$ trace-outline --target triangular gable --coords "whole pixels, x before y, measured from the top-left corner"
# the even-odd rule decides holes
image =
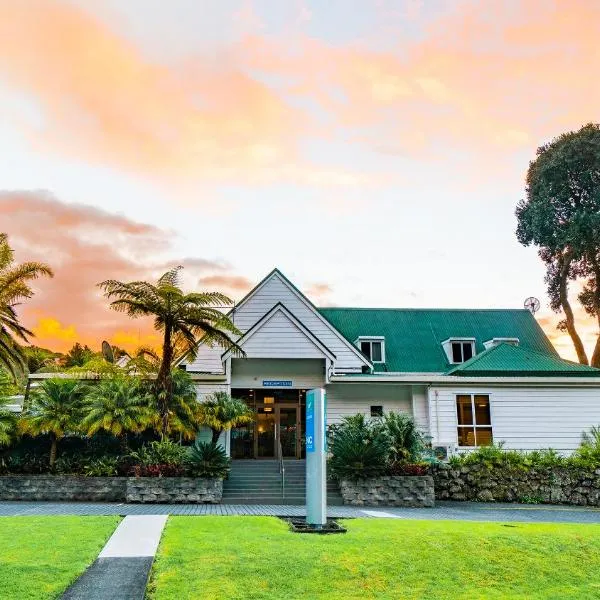
[[[447,375],[490,376],[498,375],[503,376],[515,375],[536,376],[585,376],[600,377],[600,370],[589,366],[565,360],[559,357],[540,353],[532,350],[506,343],[502,343],[475,356],[464,363],[455,366],[446,373]]]
[[[335,356],[333,367],[336,373],[361,373],[364,367],[372,368],[370,361],[325,318],[320,314],[316,308],[278,269],[274,269],[227,314],[242,333],[246,333],[260,321],[278,304],[284,305],[286,310],[313,336]],[[222,360],[223,349],[216,346],[212,348],[202,344],[201,339],[195,360],[182,361],[190,372],[207,372],[211,373],[224,372]]]
[[[249,329],[238,341],[239,346],[244,350],[249,358],[326,358],[333,362],[337,357],[282,304],[278,303],[262,318]],[[224,362],[232,353],[228,350],[221,357]]]

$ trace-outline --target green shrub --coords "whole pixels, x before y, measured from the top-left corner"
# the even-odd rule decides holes
[[[143,466],[158,465],[182,465],[185,461],[187,457],[187,452],[186,448],[172,441],[167,439],[159,441],[153,441],[148,444],[143,445],[138,451],[131,452],[128,457],[132,463]]]
[[[110,457],[108,456],[103,458],[93,459],[83,466],[83,475],[91,477],[115,476],[118,474],[119,464],[119,457]]]
[[[215,477],[222,478],[226,477],[230,469],[230,460],[221,445],[210,442],[204,442],[196,441],[194,445],[189,449],[188,460],[188,469],[191,475],[198,477]]]
[[[340,479],[356,479],[374,477],[385,473],[388,462],[390,445],[388,437],[382,424],[379,420],[369,421],[363,414],[358,414],[351,417],[347,417],[330,432],[330,445],[331,457],[329,463],[331,474]]]
[[[393,463],[408,461],[416,461],[420,459],[425,447],[425,441],[414,420],[410,415],[403,413],[389,412],[384,415],[382,422],[385,432],[388,438],[389,448],[389,460]]]

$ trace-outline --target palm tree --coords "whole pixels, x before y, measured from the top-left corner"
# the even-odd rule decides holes
[[[105,379],[96,384],[89,387],[82,406],[84,416],[80,426],[82,431],[91,436],[101,430],[120,438],[123,447],[127,447],[127,433],[139,433],[148,427],[152,420],[152,409],[148,400],[148,396],[138,379],[124,376],[118,376]]]
[[[54,378],[45,380],[31,395],[30,403],[22,418],[20,423],[22,431],[32,435],[49,434],[51,443],[49,463],[52,468],[56,459],[58,441],[68,432],[74,432],[79,428],[81,412],[81,399],[83,388],[78,381],[70,379]]]
[[[154,316],[154,328],[163,333],[161,361],[155,383],[155,391],[162,422],[161,431],[164,437],[168,431],[168,407],[172,403],[173,393],[172,369],[176,362],[185,355],[194,356],[199,339],[209,346],[217,344],[231,350],[238,355],[244,354],[232,337],[239,337],[241,333],[227,316],[220,311],[218,307],[232,304],[232,300],[223,294],[216,292],[204,292],[184,294],[179,284],[179,272],[182,267],[177,267],[160,276],[156,284],[140,281],[125,283],[109,279],[99,284],[108,299],[112,300],[110,305],[114,309],[135,318],[146,316]]]
[[[0,446],[7,446],[14,440],[16,433],[17,418],[15,413],[5,408],[5,404],[8,402],[8,398],[14,390],[15,387],[9,378],[1,368],[0,371]]]
[[[0,233],[0,365],[5,367],[14,379],[25,369],[26,358],[19,342],[28,343],[28,336],[34,335],[20,323],[16,311],[16,306],[23,300],[33,297],[33,291],[29,284],[29,282],[41,276],[52,276],[52,270],[44,263],[30,262],[14,265],[14,254],[8,243],[8,239],[6,233]]]
[[[198,424],[211,428],[212,434],[212,442],[214,446],[217,442],[221,433],[235,427],[253,422],[255,417],[254,413],[246,404],[243,400],[233,398],[225,392],[215,392],[208,396],[205,401],[199,404],[199,411]]]

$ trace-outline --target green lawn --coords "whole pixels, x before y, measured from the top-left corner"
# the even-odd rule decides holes
[[[346,520],[348,534],[326,536],[292,534],[286,524],[273,517],[171,517],[168,522],[154,567],[149,595],[154,600],[191,598],[216,599],[262,598],[290,600],[304,598],[468,599],[545,598],[600,598],[600,525],[511,524],[446,521],[403,521],[380,519]]]
[[[120,520],[120,517],[30,516],[0,517],[0,599],[7,600],[54,599],[93,562]]]

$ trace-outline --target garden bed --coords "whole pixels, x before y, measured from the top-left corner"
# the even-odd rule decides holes
[[[388,506],[411,507],[433,507],[435,502],[434,483],[432,476],[427,475],[423,476],[383,476],[356,480],[344,479],[340,480],[340,489],[344,504],[359,506]]]

